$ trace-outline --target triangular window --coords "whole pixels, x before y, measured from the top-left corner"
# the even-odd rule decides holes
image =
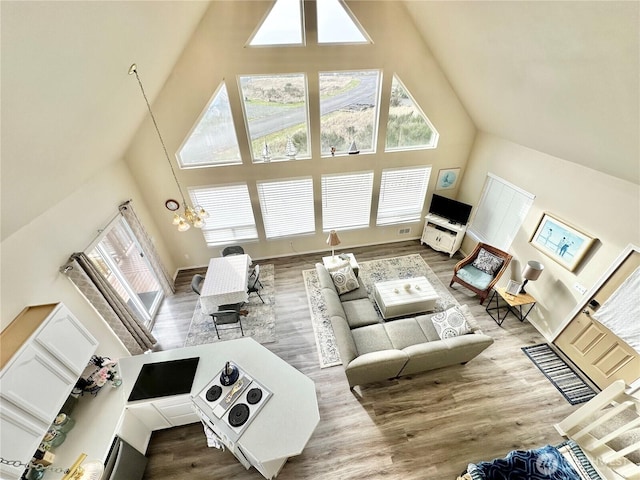
[[[258,29],[249,42],[250,46],[293,45],[304,45],[304,22],[302,0],[276,0],[266,17]]]
[[[242,164],[238,143],[226,87],[223,81],[185,139],[177,154],[178,162],[181,168],[208,166]]]
[[[276,0],[271,9],[249,42],[249,46],[301,45],[305,45],[305,37],[303,0]],[[318,44],[352,44],[371,43],[369,37],[342,0],[316,0]]]
[[[409,92],[396,75],[394,75],[392,82],[385,151],[390,151],[437,148],[438,133],[417,104]]]
[[[317,21],[318,43],[323,44],[329,43],[334,44],[339,43],[343,44],[356,43],[371,43],[364,31],[343,1],[339,0],[317,0]]]

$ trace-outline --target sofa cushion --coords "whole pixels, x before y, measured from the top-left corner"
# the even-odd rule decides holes
[[[374,324],[350,330],[359,356],[369,353],[374,352],[393,349],[393,346],[382,324]]]
[[[428,314],[424,315],[421,315],[414,317],[427,339],[431,342],[441,340],[430,318],[435,314]]]
[[[316,263],[316,270],[320,287],[330,289],[335,291],[335,286],[331,276],[324,265],[320,263]],[[360,281],[357,281],[359,285],[357,289],[341,295],[340,298],[341,301],[346,301],[363,298],[369,298],[366,289]]]
[[[322,296],[325,303],[326,312],[329,317],[336,316],[344,317],[346,321],[346,314],[343,308],[343,305],[337,293],[334,288],[322,288]]]
[[[489,252],[482,247],[479,251],[478,255],[472,264],[474,267],[492,276],[494,276],[500,269],[504,263],[503,259]]]
[[[455,337],[469,333],[471,333],[471,330],[462,311],[458,307],[454,306],[442,312],[439,312],[431,317],[431,320],[440,338],[443,339]]]
[[[344,318],[335,316],[330,318],[340,357],[344,365],[347,365],[358,356],[357,348],[353,340],[349,326]]]
[[[468,284],[471,285],[480,290],[485,290],[493,279],[493,276],[477,268],[472,265],[466,265],[455,274],[462,280]]]
[[[359,280],[359,285],[357,289],[340,295],[340,300],[343,302],[347,302],[352,300],[363,299],[368,299],[368,294],[366,289]]]
[[[351,329],[365,326],[380,323],[380,319],[370,300],[367,298],[365,299],[360,299],[342,302],[342,306],[347,320]]]
[[[349,263],[346,262],[334,267],[328,269],[336,289],[339,295],[355,290],[359,287],[359,282]]]
[[[420,343],[425,343],[429,341],[422,330],[415,318],[407,318],[384,323],[384,327],[391,341],[394,348],[399,349],[403,349],[408,346]]]

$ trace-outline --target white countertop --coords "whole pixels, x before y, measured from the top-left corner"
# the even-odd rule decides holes
[[[261,462],[267,462],[300,454],[314,431],[319,421],[319,413],[314,382],[282,359],[251,338],[245,338],[122,358],[119,362],[123,383],[121,390],[125,400],[129,397],[140,370],[144,364],[194,357],[200,358],[191,393],[194,395],[201,391],[223,367],[227,360],[236,364],[271,391],[273,395],[240,437],[238,443],[252,453]],[[136,404],[154,399],[130,402]]]

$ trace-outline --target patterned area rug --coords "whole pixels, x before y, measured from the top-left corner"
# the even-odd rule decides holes
[[[276,341],[275,324],[274,265],[270,264],[260,265],[260,278],[263,288],[259,293],[265,301],[264,305],[256,294],[250,294],[248,302],[242,307],[250,313],[241,319],[245,336],[250,336],[260,343],[271,343]],[[241,338],[242,334],[239,328],[231,328],[227,324],[219,327],[221,340],[217,339],[211,316],[204,313],[198,299],[184,346],[191,346]]]
[[[573,405],[585,402],[594,397],[597,393],[546,343],[527,347],[521,347],[523,351],[565,398],[569,403]]]
[[[404,256],[363,262],[359,262],[359,277],[366,288],[370,298],[382,322],[384,321],[381,316],[373,299],[373,286],[376,282],[424,276],[434,288],[440,297],[435,306],[435,311],[442,311],[452,306],[459,304],[419,254],[413,254]],[[315,269],[305,270],[303,274],[315,337],[318,350],[321,369],[341,364],[331,323],[326,313],[326,309],[319,286],[317,274]]]

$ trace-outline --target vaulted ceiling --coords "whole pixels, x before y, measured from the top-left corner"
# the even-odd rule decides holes
[[[131,62],[145,65],[145,88],[151,100],[158,93],[209,4],[202,1],[137,2],[15,1],[0,1],[1,41],[1,162],[2,236],[3,240],[76,190],[76,186],[121,157],[147,112],[127,71]],[[543,1],[494,2],[404,1],[408,11],[479,130],[608,174],[640,185],[640,64],[640,2],[634,1],[547,2]]]

